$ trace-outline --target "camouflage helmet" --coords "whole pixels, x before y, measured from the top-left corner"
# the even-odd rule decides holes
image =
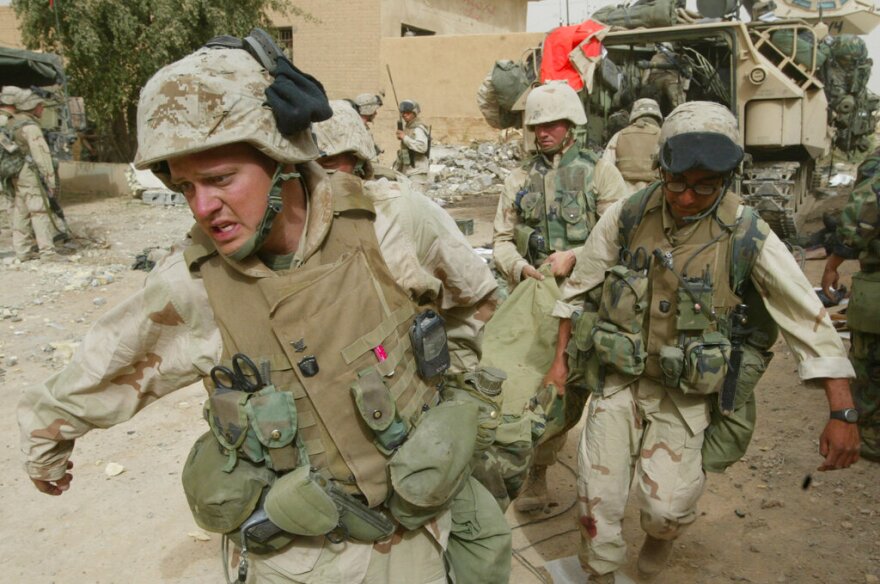
[[[740,138],[736,119],[728,108],[716,102],[692,101],[679,105],[667,117],[661,128],[659,143],[658,161],[661,167],[668,172],[678,174],[691,169],[703,169],[720,173],[729,173],[738,166],[743,157],[743,150],[739,144]]]
[[[17,110],[22,111],[30,111],[35,109],[38,105],[46,103],[44,99],[30,89],[21,89],[18,93],[13,103]]]
[[[246,50],[227,48],[203,48],[159,70],[142,89],[138,106],[138,147],[134,164],[139,169],[154,167],[168,159],[207,150],[232,143],[247,142],[277,162],[293,164],[311,160],[319,155],[308,129],[289,135],[281,135],[272,112],[266,101],[265,92],[274,79]],[[156,168],[161,178],[163,169]]]
[[[312,129],[321,157],[332,156],[346,152],[353,152],[360,160],[368,161],[375,156],[375,145],[368,131],[359,115],[346,100],[332,100],[330,104],[334,114],[329,120],[312,124]]]
[[[588,122],[580,99],[574,89],[566,83],[555,82],[539,86],[533,89],[526,98],[524,122],[527,126],[532,126],[562,120],[567,120],[575,125],[582,125]]]
[[[374,115],[383,104],[382,98],[379,94],[363,93],[358,95],[354,98],[353,102],[359,114],[364,115]]]
[[[17,98],[22,89],[18,87],[10,85],[6,85],[8,86],[4,86],[0,92],[0,105],[14,105]]]
[[[418,103],[414,100],[409,99],[405,99],[400,101],[399,105],[399,109],[400,113],[414,112],[417,116],[420,112],[420,107]]]
[[[631,123],[640,118],[649,116],[654,118],[662,124],[663,118],[659,105],[654,99],[648,98],[642,98],[635,101],[629,116],[629,122]]]

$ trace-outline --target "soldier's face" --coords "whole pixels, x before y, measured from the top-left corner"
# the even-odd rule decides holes
[[[350,152],[345,152],[334,155],[322,157],[316,161],[325,169],[353,174],[357,165],[358,159]]]
[[[725,175],[702,169],[692,169],[679,174],[662,173],[664,184],[664,195],[671,213],[677,222],[686,217],[697,215],[709,208],[720,195]],[[711,194],[698,194],[695,189],[704,190],[712,189]],[[675,191],[681,190],[682,185],[686,186],[682,192],[673,192],[667,185],[672,185]]]
[[[538,147],[542,152],[552,152],[557,150],[561,147],[568,134],[570,123],[566,120],[558,120],[533,126],[533,130],[535,135],[535,140]]]
[[[219,252],[225,255],[233,254],[254,234],[262,219],[268,203],[266,196],[271,185],[276,163],[248,144],[236,143],[168,160],[172,184],[184,195],[200,228],[213,240]]]
[[[405,122],[408,123],[412,122],[415,119],[416,115],[413,111],[409,111],[407,112],[402,113],[402,117]]]

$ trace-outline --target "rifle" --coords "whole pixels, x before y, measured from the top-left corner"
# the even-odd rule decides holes
[[[66,220],[64,213],[57,199],[51,191],[46,183],[45,179],[34,161],[29,154],[25,159],[37,177],[39,182],[45,203],[48,207],[49,217],[54,227],[59,231],[69,237],[72,235],[69,225]],[[64,230],[60,229],[52,217],[53,213],[63,222]]]
[[[738,304],[730,316],[730,331],[729,336],[731,343],[731,351],[729,361],[729,368],[719,395],[719,408],[724,416],[733,414],[740,367],[742,362],[743,344],[753,330],[747,328],[747,304]]]

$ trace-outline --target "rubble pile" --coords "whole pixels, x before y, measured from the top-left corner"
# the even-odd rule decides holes
[[[458,202],[467,196],[495,193],[500,193],[505,179],[511,170],[520,165],[521,151],[519,144],[514,142],[503,144],[488,142],[479,142],[468,146],[432,145],[430,170],[435,182],[426,186],[426,194],[435,199],[447,202]]]

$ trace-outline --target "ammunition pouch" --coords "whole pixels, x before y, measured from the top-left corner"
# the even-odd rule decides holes
[[[852,330],[874,334],[880,334],[880,317],[877,312],[877,306],[880,301],[880,272],[866,272],[862,271],[854,274],[852,278],[852,286],[850,302],[847,309],[847,323]]]
[[[350,389],[357,408],[363,420],[376,436],[375,446],[385,454],[390,454],[406,441],[409,430],[407,422],[399,415],[393,395],[375,368],[370,368],[359,373],[357,382]]]
[[[631,269],[623,265],[616,265],[606,271],[606,277],[603,285],[601,301],[599,305],[599,318],[603,321],[613,323],[621,330],[628,333],[641,333],[644,316],[648,303],[646,297],[649,281],[645,274]]]
[[[586,387],[593,391],[601,391],[600,382],[600,363],[595,348],[593,336],[593,330],[598,321],[598,312],[594,310],[586,310],[582,312],[575,312],[572,316],[572,335],[567,348],[569,370],[581,376]]]
[[[620,329],[615,324],[599,320],[593,330],[593,339],[595,351],[600,363],[610,367],[622,374],[637,376],[643,373],[645,364],[646,354],[641,332],[637,333],[630,333]]]
[[[720,391],[727,373],[731,347],[731,342],[720,332],[709,332],[687,343],[683,351],[683,365],[679,388],[686,394],[708,395]]]
[[[466,374],[447,375],[445,386],[443,390],[443,401],[457,401],[474,403],[478,408],[478,422],[475,452],[478,455],[488,449],[496,441],[496,434],[502,418],[501,411],[502,393],[493,396],[480,391],[473,381],[474,373],[464,373]]]
[[[710,400],[710,423],[705,431],[702,449],[702,466],[708,472],[722,472],[728,467],[742,458],[751,440],[755,428],[757,408],[754,391],[774,355],[770,352],[766,352],[744,343],[741,363],[737,378],[736,393],[733,412],[728,415],[722,415],[717,399]]]
[[[215,390],[205,404],[205,416],[219,444],[228,451],[228,458],[223,470],[230,473],[240,455],[253,463],[265,462],[270,469],[281,472],[293,469],[298,465],[299,454],[294,442],[297,426],[297,414],[293,394],[277,390],[272,384],[254,393],[232,390]]]
[[[413,158],[411,152],[408,148],[401,146],[397,152],[397,170],[404,170],[413,167]]]
[[[581,191],[566,191],[563,195],[560,205],[560,214],[565,226],[565,232],[568,243],[573,244],[583,243],[587,238],[590,231],[590,227],[587,222],[588,210],[585,205],[586,198]]]
[[[416,529],[431,519],[446,506],[468,479],[471,468],[470,464],[476,448],[479,406],[472,402],[448,401],[423,412],[407,441],[399,448],[389,462],[390,476],[394,491],[387,505],[395,518],[407,529]]]

